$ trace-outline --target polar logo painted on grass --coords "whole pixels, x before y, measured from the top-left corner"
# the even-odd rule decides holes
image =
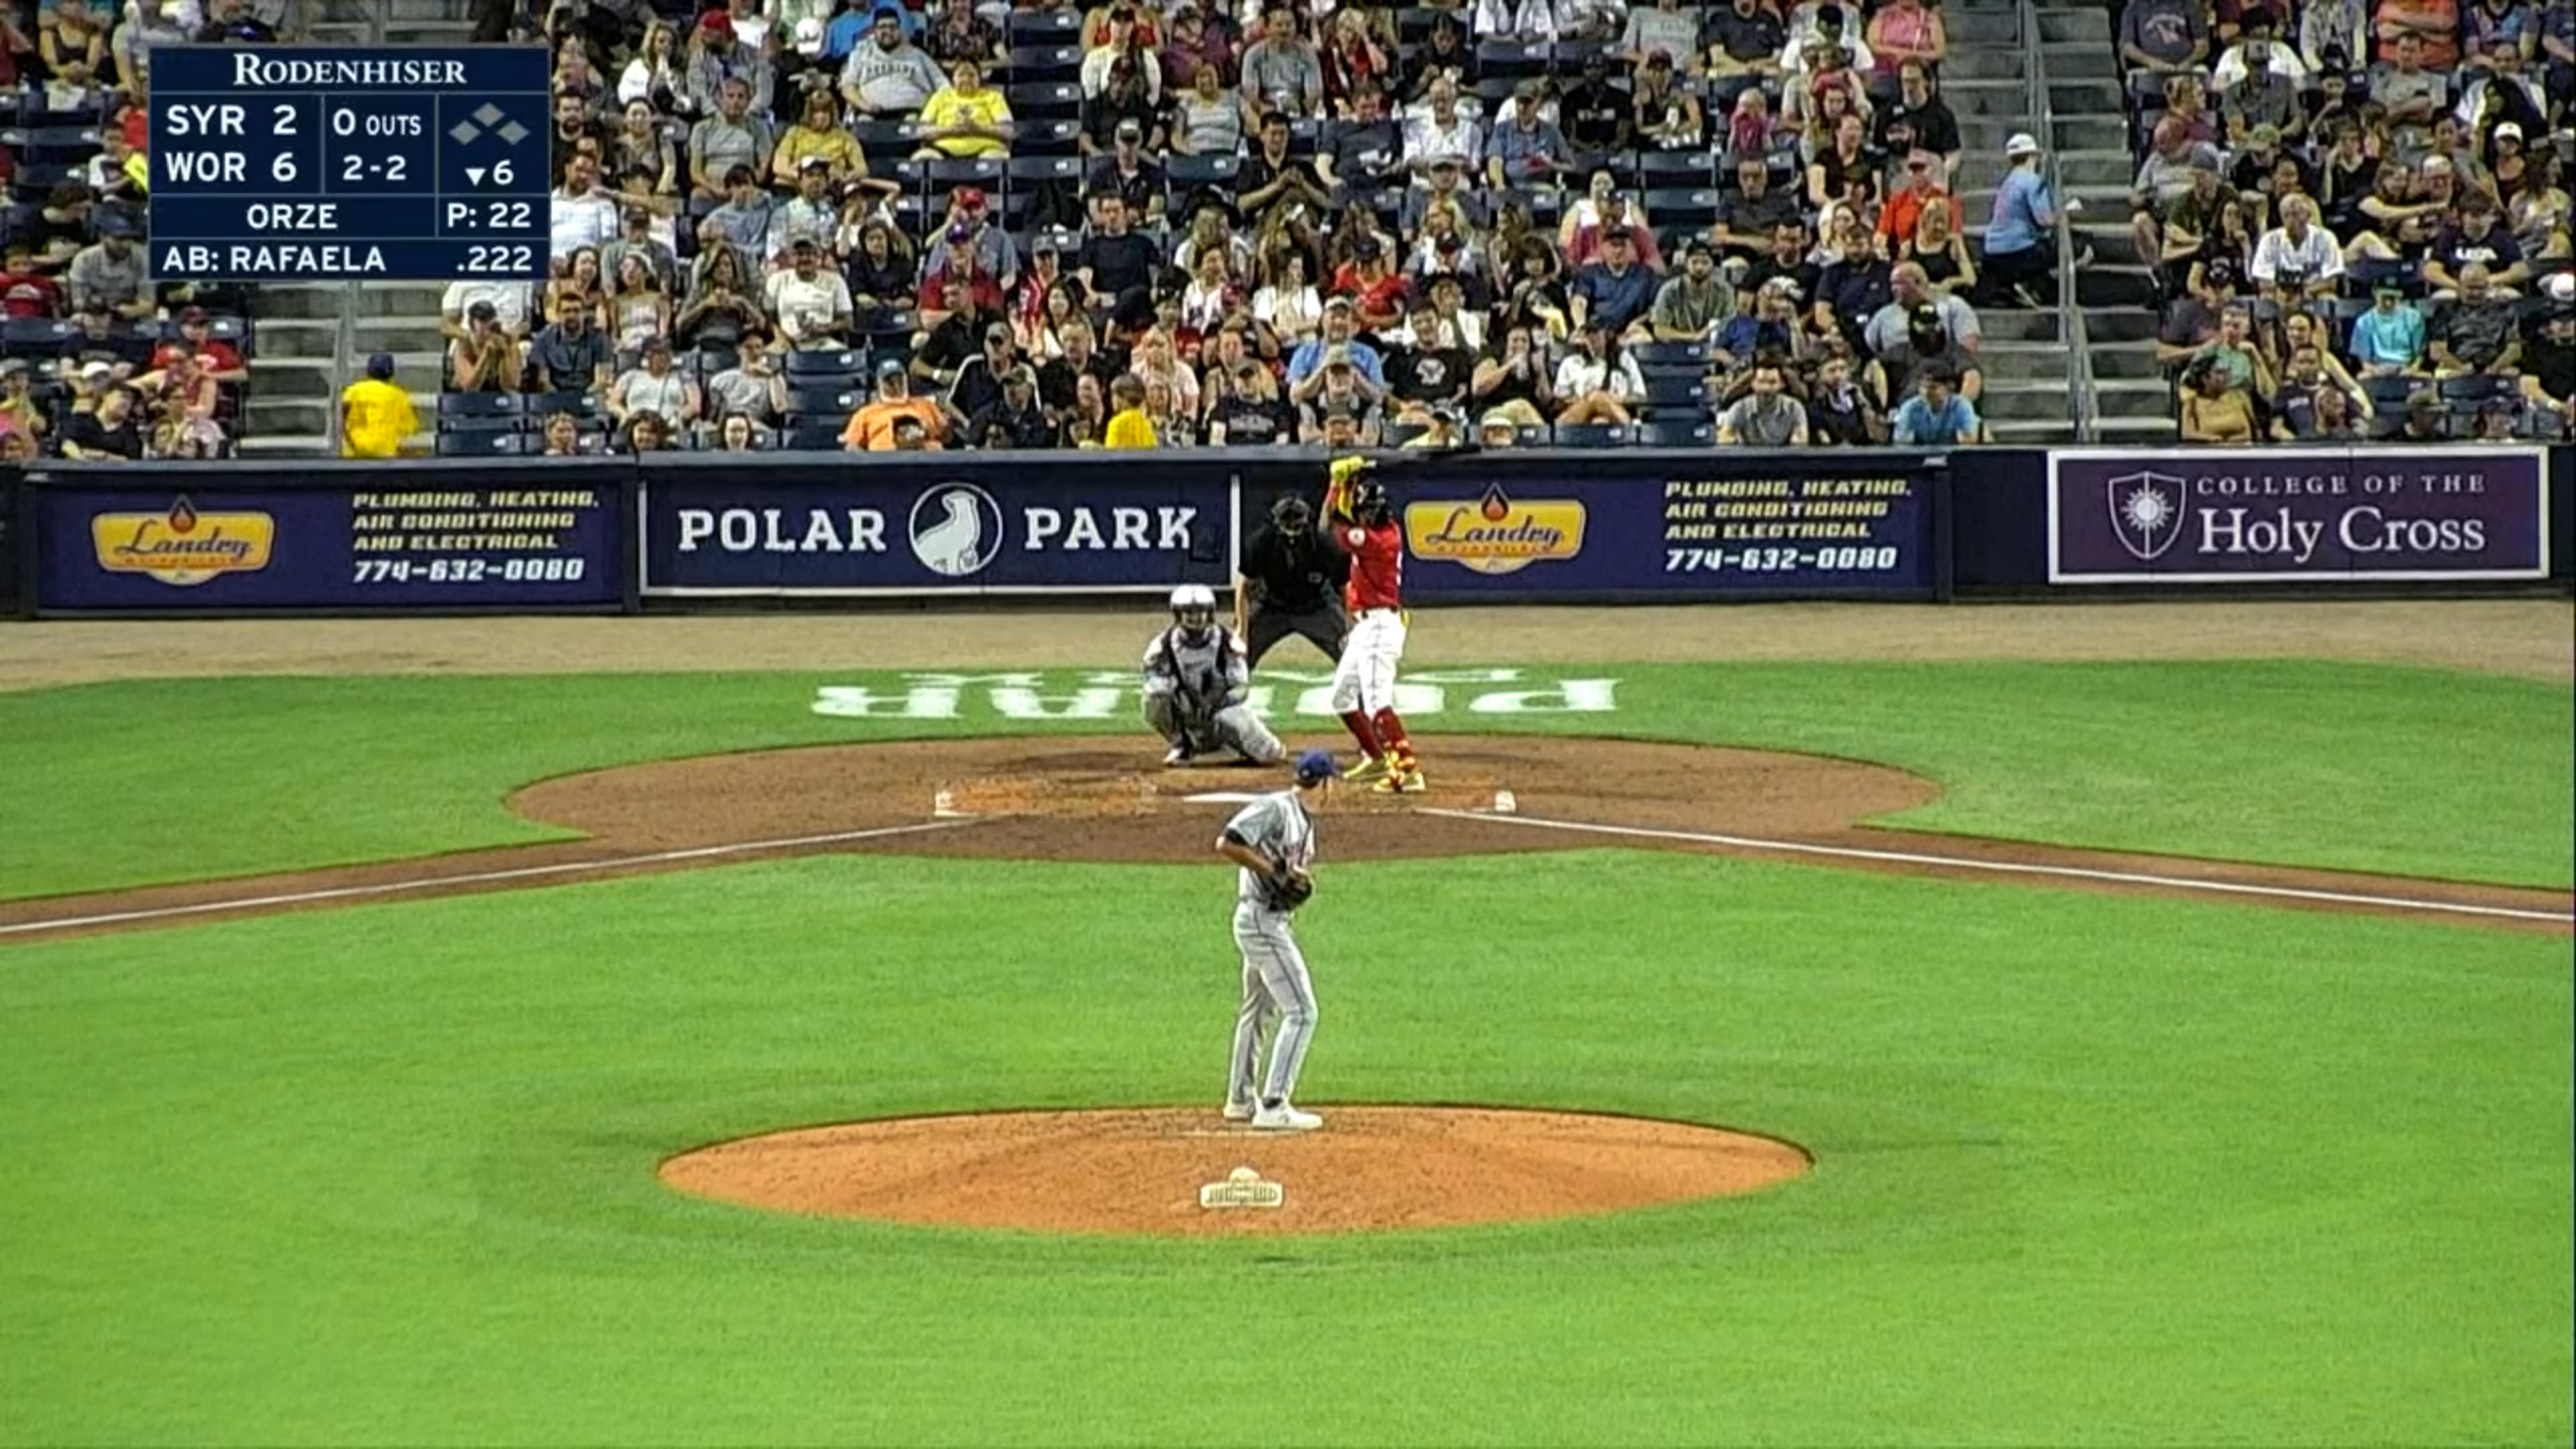
[[[810,707],[818,715],[858,718],[1054,720],[1132,719],[1141,709],[1139,677],[1128,671],[1061,673],[1002,671],[989,673],[909,672],[895,675],[891,684],[821,686]],[[1471,715],[1592,714],[1616,712],[1616,678],[1530,678],[1518,667],[1421,671],[1407,675],[1396,685],[1394,707],[1406,716],[1459,712]],[[1330,671],[1265,669],[1255,676],[1246,703],[1263,718],[1333,719]]]

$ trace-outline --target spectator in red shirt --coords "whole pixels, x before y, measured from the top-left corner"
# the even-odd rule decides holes
[[[50,318],[60,314],[61,294],[59,284],[39,266],[35,249],[21,240],[7,245],[5,273],[0,273],[0,315],[9,319]]]
[[[945,284],[963,283],[974,312],[998,314],[1005,310],[1006,298],[999,278],[978,264],[975,230],[963,224],[952,224],[945,235],[946,252],[918,290],[917,304],[925,313],[936,314],[949,310],[944,293]]]
[[[1372,332],[1392,328],[1402,323],[1405,288],[1404,279],[1389,266],[1381,242],[1374,235],[1363,235],[1355,242],[1352,260],[1336,270],[1327,295],[1352,297],[1357,309],[1362,330]]]
[[[229,343],[210,335],[211,320],[203,308],[191,306],[182,310],[179,316],[180,336],[163,341],[156,349],[150,363],[154,370],[168,369],[174,360],[182,357],[193,358],[201,372],[215,383],[230,384],[242,382],[247,378],[246,365],[238,350]]]
[[[1930,152],[1917,150],[1906,159],[1906,184],[1893,193],[1882,209],[1878,224],[1879,234],[1899,241],[1913,239],[1921,213],[1934,204],[1945,206],[1951,211],[1951,231],[1958,232],[1965,223],[1958,201],[1940,184],[1943,170],[1939,157]]]

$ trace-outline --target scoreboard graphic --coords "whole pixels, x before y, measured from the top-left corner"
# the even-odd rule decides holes
[[[154,50],[150,99],[150,275],[160,281],[542,280],[548,273],[552,127],[548,54],[543,46],[397,47],[392,48],[180,46]]]

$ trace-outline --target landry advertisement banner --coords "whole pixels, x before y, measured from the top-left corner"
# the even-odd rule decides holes
[[[2234,583],[2300,581],[2536,580],[2547,576],[2547,457],[2541,449],[2372,447],[2353,449],[2064,451],[2050,454],[2050,583]]]
[[[36,474],[23,497],[40,544],[36,596],[40,613],[319,610],[335,611],[505,609],[514,612],[613,610],[624,604],[623,531],[619,492],[594,473],[570,471],[494,487],[486,468],[368,470],[326,485],[227,484],[219,474],[191,473],[179,487],[96,486],[90,478]]]
[[[1408,543],[1407,599],[1495,597],[1547,598],[1688,597],[1712,595],[1934,597],[1934,465],[1912,455],[1820,454],[1661,456],[1655,472],[1640,474],[1628,461],[1605,462],[1602,477],[1565,474],[1562,454],[1540,473],[1505,458],[1389,477]]]
[[[959,594],[1160,592],[1187,581],[1227,587],[1232,579],[1234,480],[1224,471],[1074,464],[1011,469],[836,463],[827,467],[777,469],[747,476],[732,468],[655,467],[646,478],[641,515],[642,592],[649,596],[881,596]]]

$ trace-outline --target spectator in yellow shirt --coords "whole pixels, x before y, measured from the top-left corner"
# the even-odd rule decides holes
[[[961,58],[951,65],[951,84],[932,94],[918,116],[926,146],[916,153],[917,158],[1004,156],[1016,130],[1005,94],[984,84],[981,64],[973,58]]]
[[[404,439],[419,429],[419,420],[408,392],[392,381],[396,367],[391,355],[379,353],[368,359],[365,378],[348,385],[341,394],[342,454],[347,457],[388,458],[400,455]]]
[[[1154,449],[1159,445],[1152,423],[1144,410],[1146,391],[1143,381],[1132,373],[1120,375],[1111,385],[1113,412],[1106,426],[1103,445],[1107,449]]]

